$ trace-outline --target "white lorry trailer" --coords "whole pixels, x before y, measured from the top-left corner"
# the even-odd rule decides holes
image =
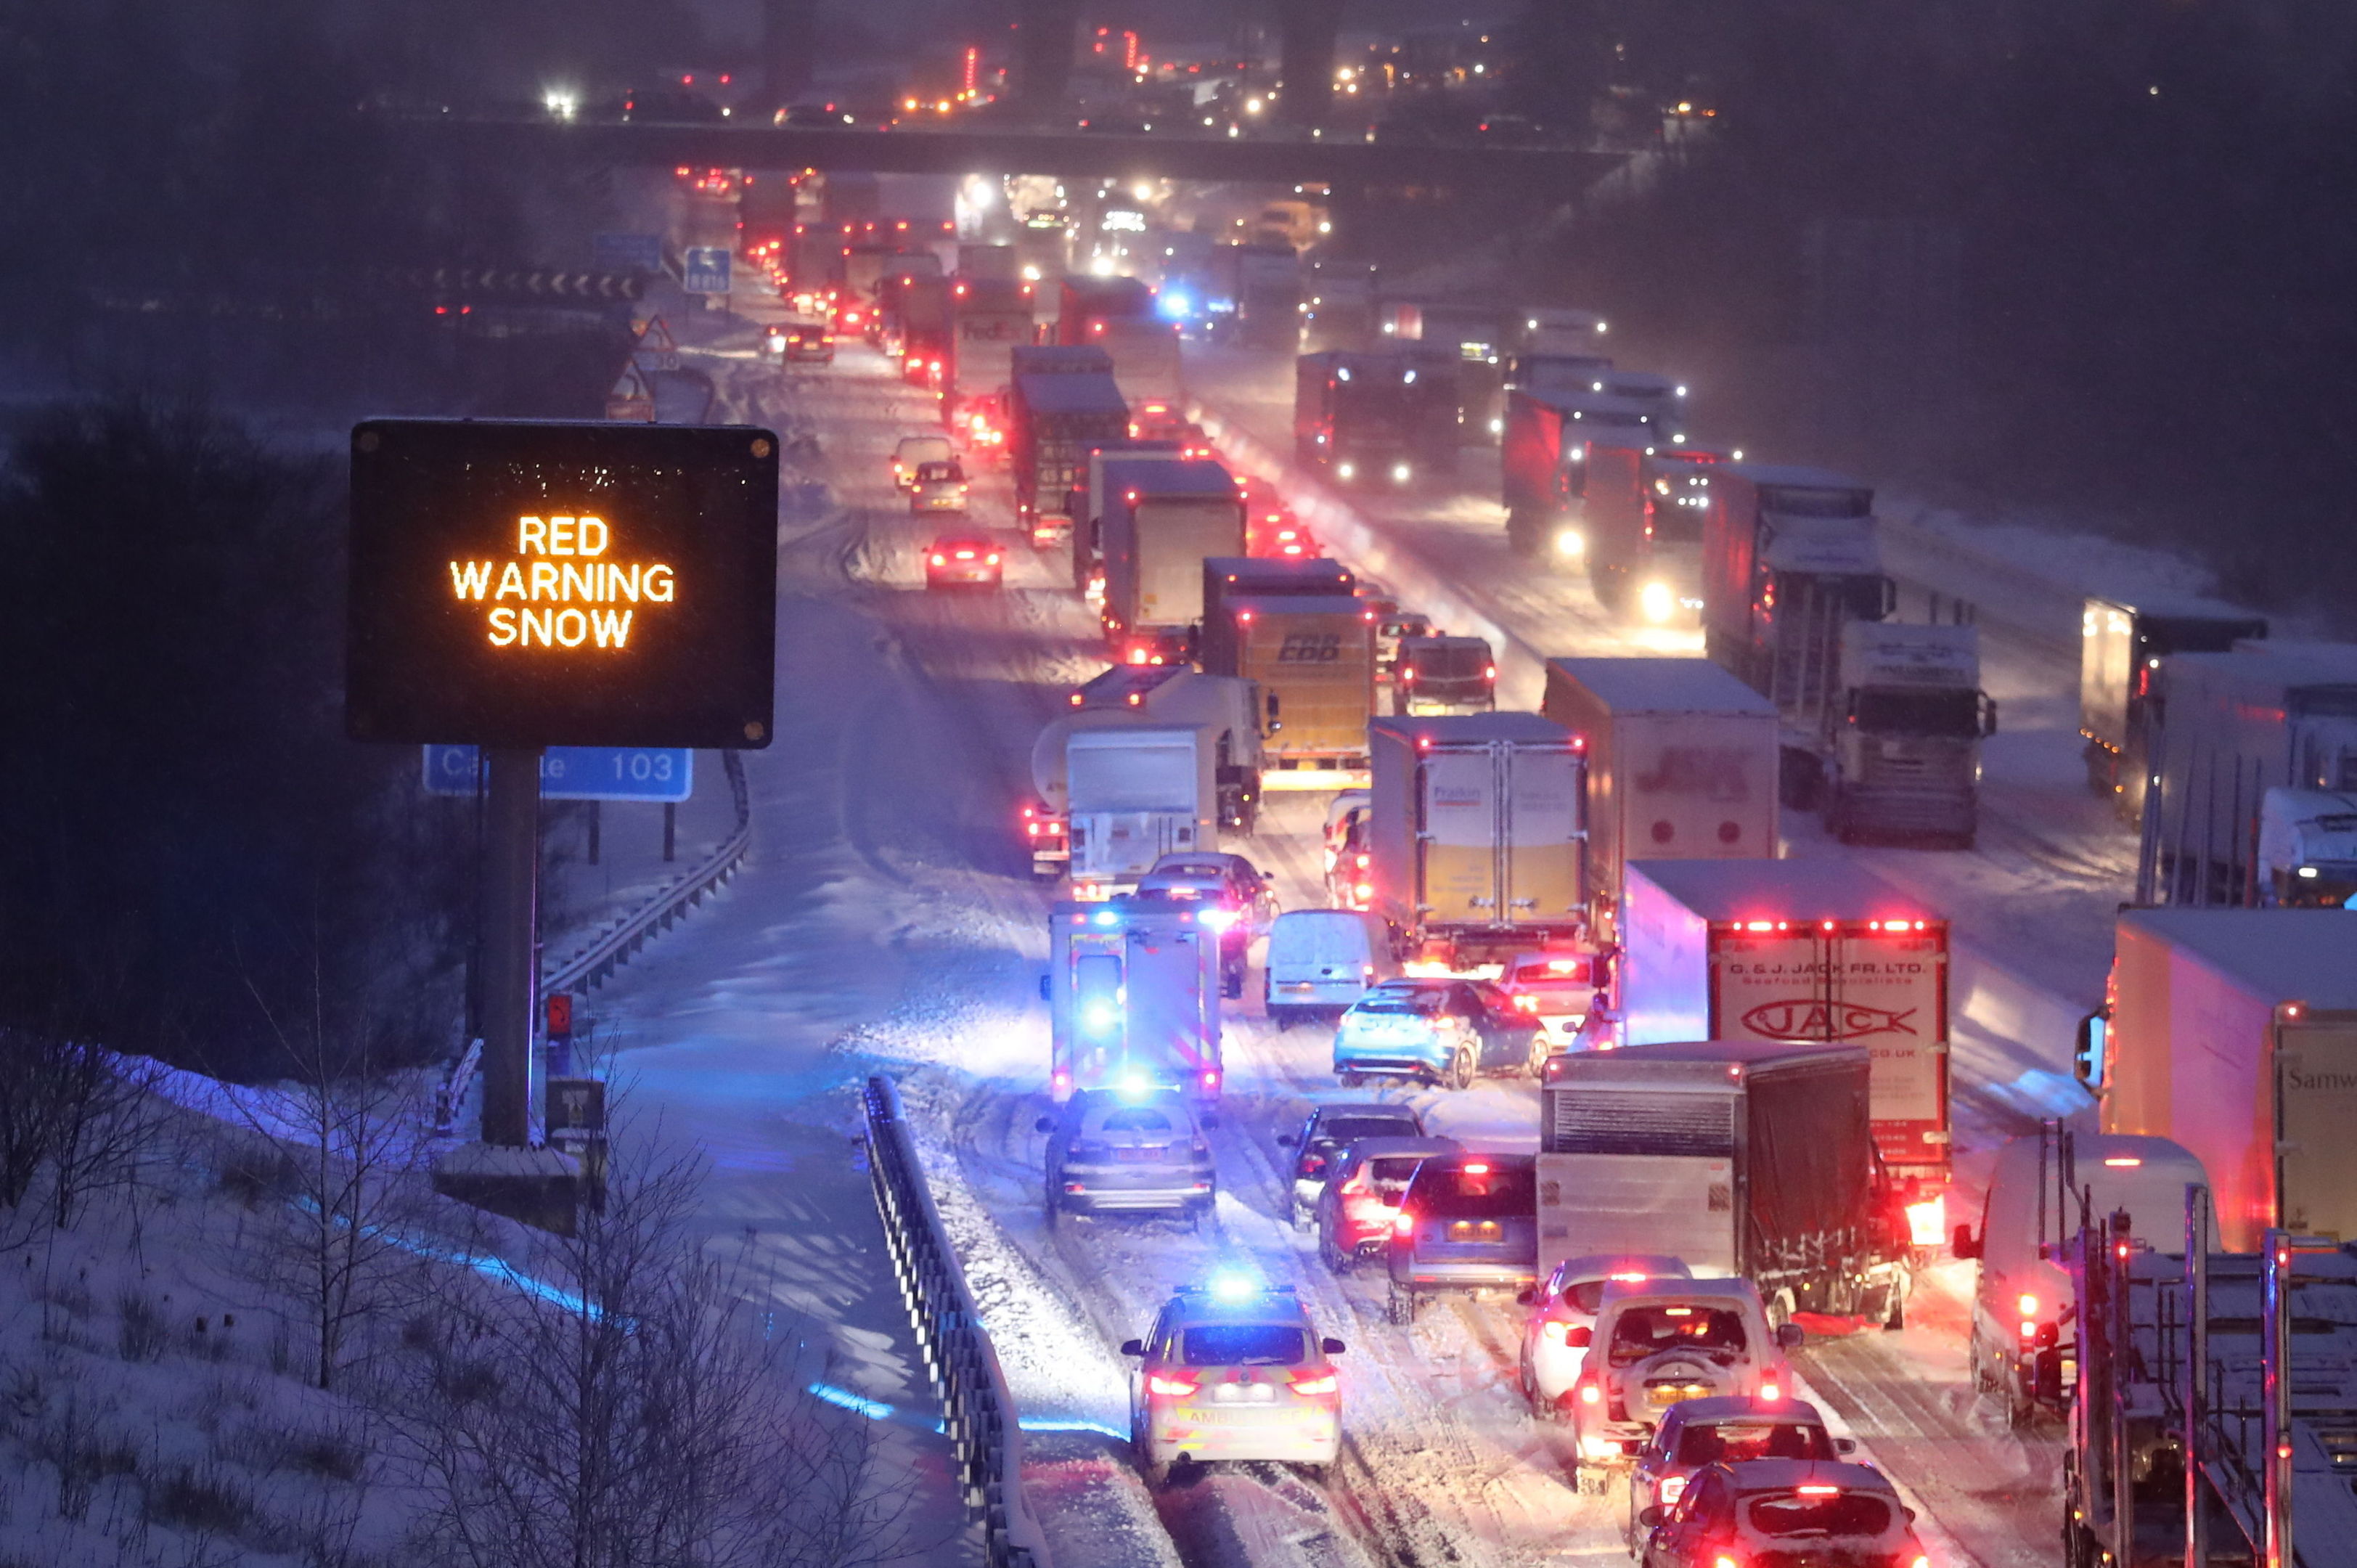
[[[2333,1238],[2357,1237],[2357,922],[2347,911],[2145,908],[2122,912],[2106,1008],[2083,1024],[2078,1071],[2100,1095],[2103,1131],[2168,1137],[2198,1156],[2214,1184],[2218,1229],[2227,1250],[2256,1251],[2270,1227]]]
[[[1583,929],[1581,759],[1577,743],[1560,725],[1534,714],[1495,713],[1473,715],[1378,718],[1368,724],[1372,778],[1369,833],[1371,910],[1383,918],[1396,946],[1458,967],[1501,961],[1505,955],[1574,940]]]
[[[1592,935],[1598,943],[1616,941],[1623,866],[1631,859],[1751,859],[1771,857],[1778,852],[1778,717],[1772,704],[1732,674],[1706,660],[1667,658],[1550,659],[1542,713],[1579,739],[1587,761],[1586,886]]]

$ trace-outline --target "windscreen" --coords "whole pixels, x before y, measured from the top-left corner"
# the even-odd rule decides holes
[[[1482,678],[1489,662],[1487,650],[1482,646],[1413,646],[1408,651],[1409,661],[1420,680],[1447,681],[1477,681]]]
[[[1532,1217],[1535,1214],[1536,1191],[1534,1172],[1527,1167],[1491,1165],[1483,1170],[1467,1166],[1426,1166],[1421,1168],[1415,1184],[1414,1203],[1420,1215],[1438,1219]]]
[[[1339,1145],[1351,1143],[1362,1138],[1416,1135],[1418,1130],[1413,1122],[1405,1118],[1343,1117],[1331,1119],[1319,1123],[1318,1142]]]
[[[1833,489],[1778,486],[1761,488],[1760,500],[1764,510],[1791,517],[1849,518],[1871,516],[1872,491],[1865,489]]]
[[[1437,988],[1403,992],[1379,992],[1363,998],[1357,1005],[1357,1010],[1372,1013],[1433,1015],[1446,1011],[1447,993]]]
[[[1883,690],[1860,692],[1855,703],[1857,727],[1869,732],[1932,736],[1974,737],[1979,732],[1979,711],[1976,692],[1953,689],[1932,691]]]
[[[1371,1184],[1378,1195],[1394,1202],[1403,1192],[1425,1156],[1419,1155],[1384,1156],[1367,1163]]]
[[[1663,1305],[1635,1306],[1621,1314],[1614,1324],[1609,1345],[1609,1363],[1615,1367],[1631,1366],[1664,1351],[1676,1349],[1740,1353],[1749,1347],[1742,1317],[1737,1311],[1699,1305]]]
[[[1173,1130],[1171,1120],[1160,1112],[1149,1109],[1123,1108],[1113,1110],[1104,1115],[1098,1128],[1103,1133],[1147,1133],[1168,1136]]]
[[[1291,1365],[1307,1359],[1307,1335],[1297,1325],[1213,1324],[1186,1328],[1181,1334],[1182,1363],[1193,1367]]]
[[[1778,1538],[1817,1537],[1876,1537],[1890,1529],[1893,1516],[1887,1500],[1871,1494],[1844,1491],[1826,1496],[1789,1494],[1763,1496],[1746,1500],[1749,1523],[1761,1534]]]
[[[1690,1423],[1681,1435],[1675,1460],[1681,1466],[1771,1458],[1808,1461],[1835,1460],[1837,1456],[1829,1438],[1821,1427],[1788,1423]]]

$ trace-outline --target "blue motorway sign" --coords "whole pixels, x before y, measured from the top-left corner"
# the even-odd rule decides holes
[[[725,295],[731,291],[731,252],[726,246],[685,247],[682,259],[682,287],[687,294]]]
[[[556,746],[546,748],[541,760],[543,800],[684,801],[692,795],[692,750],[683,748]],[[430,793],[471,796],[477,788],[477,748],[472,746],[427,746],[424,747],[425,786]]]
[[[661,236],[653,233],[620,232],[598,232],[593,236],[593,255],[597,271],[608,273],[640,272],[652,274],[662,272],[662,249]]]

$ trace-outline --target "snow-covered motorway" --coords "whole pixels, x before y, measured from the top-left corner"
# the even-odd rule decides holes
[[[1323,1029],[1274,1030],[1251,1002],[1231,1011],[1219,1214],[1200,1231],[1150,1219],[1043,1225],[1039,1201],[1047,1030],[1036,993],[1048,902],[1011,831],[1033,737],[1072,684],[1102,666],[1095,628],[1054,558],[1034,558],[1006,533],[1015,566],[1004,593],[926,593],[919,552],[936,524],[908,516],[886,473],[891,437],[931,427],[931,400],[899,387],[875,355],[848,347],[832,371],[789,379],[748,359],[720,361],[724,397],[745,416],[815,434],[806,476],[827,488],[783,522],[778,746],[756,759],[757,858],[736,887],[615,984],[601,1006],[646,1094],[748,1170],[811,1169],[808,1125],[877,1065],[899,1075],[933,1177],[1034,1439],[1028,1487],[1071,1563],[1231,1563],[1509,1564],[1621,1561],[1619,1498],[1578,1496],[1561,1430],[1532,1422],[1515,1388],[1514,1308],[1502,1303],[1445,1302],[1404,1330],[1383,1322],[1381,1292],[1362,1277],[1334,1278],[1284,1220],[1275,1133],[1333,1087]],[[2053,1102],[2069,1037],[2029,1036],[2082,993],[2089,955],[2104,947],[2120,846],[2052,781],[2036,673],[2001,668],[2014,762],[1992,757],[1995,809],[2045,850],[1996,832],[1970,856],[1870,852],[1877,867],[1949,903],[1987,975],[1975,1029],[1955,1064],[1974,1110],[1964,1133],[1982,1147]],[[1147,1496],[1126,1468],[1125,1365],[1114,1353],[1178,1283],[1237,1262],[1297,1286],[1323,1330],[1346,1339],[1348,1451],[1328,1484],[1259,1466]],[[1965,1389],[1954,1266],[1933,1272],[1907,1330],[1834,1340],[1803,1353],[1811,1385],[1915,1495],[1955,1560],[2006,1565],[2050,1561],[2056,1520],[2051,1443],[2015,1436]],[[1658,650],[1609,625],[1578,582],[1536,575],[1506,553],[1487,500],[1463,500],[1329,531],[1413,604],[1426,578],[1443,622],[1458,606],[1544,655]],[[908,1401],[911,1369],[874,1317],[873,1288],[845,1277],[861,1254],[852,1229],[832,1234],[824,1176],[747,1182],[744,1223],[781,1208],[790,1218],[771,1248],[799,1303],[846,1358],[837,1380],[886,1404]],[[1491,1082],[1464,1093],[1416,1095],[1436,1127],[1501,1147],[1535,1146],[1536,1105],[1528,1086]],[[1318,802],[1280,799],[1245,849],[1277,875],[1287,908],[1320,903]],[[1233,453],[1261,423],[1238,390],[1254,367],[1199,366],[1199,384],[1239,425]],[[1003,477],[985,478],[974,521],[1006,527]],[[802,1129],[791,1161],[762,1147],[787,1122]],[[1792,853],[1838,853],[1799,823]]]

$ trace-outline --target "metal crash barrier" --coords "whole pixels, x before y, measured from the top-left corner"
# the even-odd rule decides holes
[[[1042,1542],[1020,1493],[1021,1435],[1004,1374],[927,1186],[893,1081],[879,1075],[869,1077],[863,1095],[871,1178],[888,1250],[942,1413],[967,1505],[982,1523],[987,1568],[1047,1568]]]

